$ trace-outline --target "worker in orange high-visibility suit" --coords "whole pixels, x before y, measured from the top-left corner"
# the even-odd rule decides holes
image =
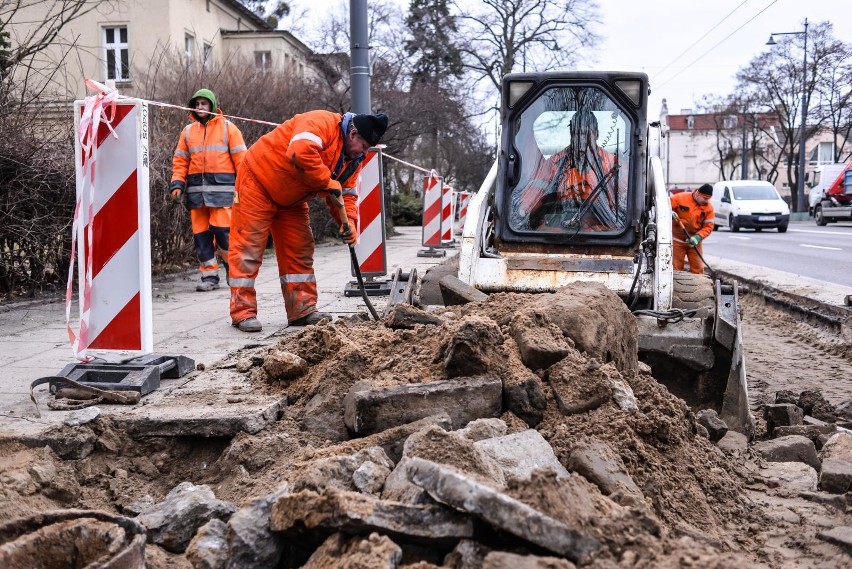
[[[258,319],[255,284],[270,230],[273,238],[285,307],[289,325],[309,325],[331,316],[317,311],[317,287],[313,267],[314,241],[310,225],[308,200],[323,194],[331,213],[341,227],[341,236],[346,243],[354,244],[357,237],[358,207],[355,185],[367,149],[377,144],[388,127],[388,117],[383,114],[339,114],[322,110],[316,110],[295,116],[258,140],[248,151],[238,173],[232,221],[231,245],[229,254],[231,295],[230,312],[233,325],[246,332],[259,332],[263,327]],[[347,219],[340,219],[336,200],[343,198]]]
[[[186,194],[185,203],[190,211],[195,248],[200,265],[201,282],[195,289],[201,292],[219,289],[218,264],[216,250],[217,246],[225,262],[226,278],[228,271],[229,232],[237,168],[247,150],[242,134],[236,126],[223,117],[213,92],[207,89],[199,89],[187,105],[194,109],[190,114],[191,123],[183,129],[173,156],[173,171],[170,190],[173,201],[179,201],[182,195]]]
[[[703,253],[702,241],[708,237],[713,231],[714,210],[710,202],[713,189],[710,184],[705,184],[692,192],[681,192],[671,196],[671,202],[673,217],[673,265],[675,270],[683,271],[685,266],[684,257],[688,259],[691,273],[704,274],[704,264],[699,253]]]

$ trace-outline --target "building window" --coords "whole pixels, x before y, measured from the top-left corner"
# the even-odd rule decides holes
[[[271,68],[271,51],[254,51],[255,61],[255,65],[257,70],[263,72],[268,72]]]
[[[193,35],[187,33],[185,36],[185,62],[187,67],[191,65],[193,61],[193,55],[195,51],[195,39]]]
[[[104,58],[106,66],[106,80],[123,81],[127,81],[130,79],[129,74],[129,63],[128,32],[126,26],[104,27]]]
[[[834,143],[829,141],[830,142],[821,142],[816,145],[811,152],[809,161],[811,165],[834,164]]]
[[[202,64],[205,69],[209,69],[212,65],[212,60],[213,56],[212,49],[212,45],[204,42],[203,47],[203,59]]]
[[[694,116],[691,115],[687,117],[687,128],[689,129],[693,129],[694,127]]]
[[[730,129],[737,127],[737,117],[732,115],[724,116],[723,123],[723,128]]]

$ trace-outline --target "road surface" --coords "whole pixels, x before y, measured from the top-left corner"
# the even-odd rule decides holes
[[[839,285],[852,286],[852,223],[841,223],[820,227],[811,221],[791,223],[786,233],[779,233],[775,230],[742,230],[734,233],[723,227],[710,235],[704,244],[705,254],[800,275]]]

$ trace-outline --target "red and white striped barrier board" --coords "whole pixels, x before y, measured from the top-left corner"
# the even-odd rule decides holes
[[[452,230],[453,224],[454,203],[452,187],[444,185],[442,193],[441,234],[441,244],[447,244],[452,243],[454,239]]]
[[[424,181],[423,233],[422,242],[423,246],[432,247],[439,247],[441,244],[441,230],[442,196],[443,179],[433,171]]]
[[[368,151],[357,183],[358,193],[359,216],[358,241],[355,246],[356,254],[359,260],[359,267],[363,276],[368,277],[387,275],[385,236],[385,219],[383,202],[382,165],[381,149]]]
[[[459,192],[458,207],[458,219],[456,233],[462,233],[466,219],[468,205],[472,196],[472,192]]]
[[[148,106],[142,102],[116,102],[116,91],[102,91],[97,95],[75,102],[75,143],[77,200],[72,241],[72,257],[66,296],[66,322],[75,357],[88,361],[87,350],[151,353],[153,349],[150,255],[148,152]],[[72,331],[70,313],[75,255],[78,265],[79,301],[80,317],[78,334]]]

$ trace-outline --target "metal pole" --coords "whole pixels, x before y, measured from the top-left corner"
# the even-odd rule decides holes
[[[741,114],[743,122],[742,137],[742,149],[741,180],[748,180],[748,161],[747,163],[748,155],[747,143],[746,124],[746,118],[744,114]]]
[[[370,85],[369,46],[367,0],[350,0],[350,35],[351,39],[350,54],[351,61],[350,68],[350,78],[352,94],[351,111],[360,114],[371,113]]]
[[[806,211],[804,196],[805,191],[806,141],[806,123],[808,110],[807,87],[807,36],[808,22],[805,18],[804,30],[804,45],[802,109],[802,113],[800,131],[799,166],[798,183],[797,212],[801,212]]]

